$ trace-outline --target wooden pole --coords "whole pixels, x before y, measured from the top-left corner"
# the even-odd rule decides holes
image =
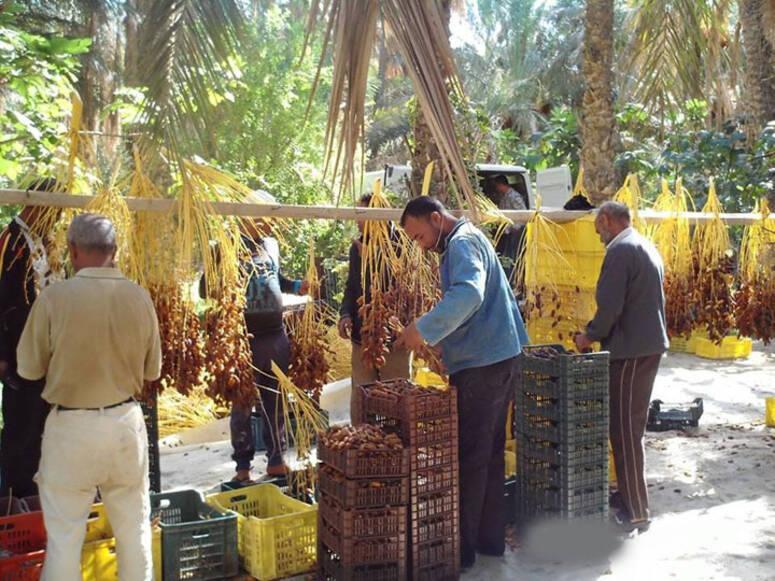
[[[403,210],[397,209],[295,205],[212,202],[209,207],[214,214],[248,217],[263,217],[291,219],[355,220],[399,220]],[[86,208],[96,197],[70,194],[8,189],[0,189],[0,205],[13,205],[46,206],[68,208]],[[127,198],[126,202],[130,210],[165,213],[175,211],[177,200],[156,198]],[[556,222],[566,222],[578,219],[594,212],[541,209],[541,214]],[[747,225],[755,223],[761,219],[760,213],[721,213],[720,218],[728,225]],[[675,213],[644,210],[638,214],[646,223],[657,223],[673,217]],[[516,211],[507,210],[501,212],[515,223],[527,223],[534,214],[532,210]],[[699,212],[687,212],[683,214],[693,224],[708,222],[714,218],[713,214],[707,214]],[[470,212],[452,211],[457,215],[465,214],[470,216]],[[775,219],[775,214],[771,214],[771,218]]]

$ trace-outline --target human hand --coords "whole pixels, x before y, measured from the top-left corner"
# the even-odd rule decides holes
[[[352,335],[353,322],[351,316],[344,316],[340,318],[337,327],[339,336],[343,339],[351,339]]]
[[[424,345],[425,341],[416,326],[416,322],[414,322],[406,327],[397,340],[395,344],[398,348],[403,348],[408,351],[415,351]]]
[[[579,332],[574,337],[574,342],[579,353],[583,353],[591,349],[593,342],[587,335],[588,334]]]

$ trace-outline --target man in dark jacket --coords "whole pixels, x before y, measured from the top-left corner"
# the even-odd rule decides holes
[[[576,335],[576,346],[581,351],[588,349],[593,341],[601,341],[603,349],[610,351],[610,434],[618,483],[619,495],[611,504],[618,510],[617,519],[625,530],[646,530],[649,525],[648,493],[646,484],[644,438],[649,402],[662,355],[668,348],[663,287],[663,262],[655,246],[631,227],[630,213],[626,205],[615,202],[606,202],[600,208],[595,222],[597,231],[607,248],[596,292],[597,312],[585,331]]]
[[[378,369],[368,366],[362,361],[361,330],[362,322],[359,310],[359,298],[364,296],[361,272],[361,262],[363,222],[358,222],[360,237],[352,242],[349,253],[349,271],[341,307],[338,327],[339,335],[344,339],[350,339],[352,343],[351,382],[352,386],[351,397],[351,420],[353,424],[362,421],[357,410],[356,393],[357,386],[376,381],[403,378],[409,378],[410,373],[409,354],[406,350],[394,346],[386,358],[385,365]],[[359,201],[359,207],[368,207],[371,199],[371,194],[366,194]],[[366,289],[365,300],[370,302],[369,289]],[[390,229],[395,229],[391,222]]]
[[[2,483],[0,494],[20,497],[38,495],[37,486],[33,480],[40,460],[42,434],[49,407],[41,397],[45,380],[31,381],[21,378],[17,373],[16,349],[32,305],[39,292],[57,277],[50,271],[44,238],[49,224],[44,223],[45,208],[27,206],[9,223],[0,236],[0,376],[3,384],[2,403],[3,425],[0,441],[0,476]],[[52,180],[40,180],[29,188],[34,191],[56,191],[56,182]]]

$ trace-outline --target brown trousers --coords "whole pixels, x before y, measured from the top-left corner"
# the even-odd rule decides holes
[[[382,380],[399,379],[410,379],[410,362],[409,353],[402,349],[395,349],[390,352],[383,367],[378,370],[364,365],[362,358],[362,346],[353,342],[352,347],[352,380],[351,403],[350,407],[351,415],[351,423],[355,425],[363,422],[360,413],[357,397],[357,386]]]
[[[645,471],[645,454],[644,439],[649,405],[654,383],[661,360],[661,353],[638,358],[611,361],[609,374],[610,382],[610,436],[613,452],[619,493],[631,520],[636,521],[649,519],[649,502]]]

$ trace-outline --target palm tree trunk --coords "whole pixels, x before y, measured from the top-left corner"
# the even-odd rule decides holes
[[[773,9],[770,0],[741,0],[739,4],[740,10],[740,19],[742,23],[743,39],[747,63],[746,70],[746,81],[750,111],[754,126],[758,129],[771,120],[775,119],[775,51],[767,36],[768,31],[765,26],[765,16],[770,19]]]
[[[447,177],[444,173],[440,160],[441,156],[432,136],[431,132],[421,111],[419,105],[416,105],[416,113],[412,121],[412,132],[414,144],[411,161],[412,169],[410,184],[413,196],[419,196],[422,192],[422,186],[426,167],[432,160],[434,163],[433,176],[428,194],[436,197],[444,203],[448,201]],[[440,3],[447,33],[449,33],[451,14],[451,0],[441,0]]]
[[[585,172],[585,184],[593,202],[597,203],[612,198],[616,190],[616,182],[614,164],[617,135],[614,112],[612,72],[613,51],[613,0],[587,0],[585,32],[583,55],[583,72],[585,84],[585,90],[583,98],[581,132],[582,141],[581,162]]]

